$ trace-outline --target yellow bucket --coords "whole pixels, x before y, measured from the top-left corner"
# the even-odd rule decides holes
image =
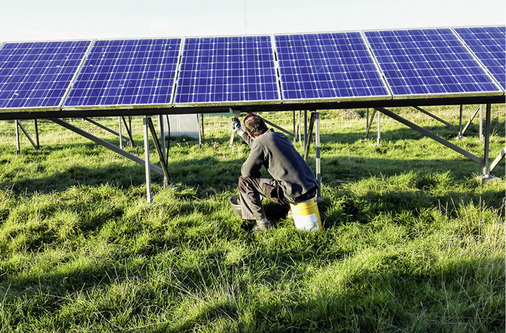
[[[321,220],[316,199],[316,197],[299,203],[294,204],[290,204],[290,207],[295,225],[297,229],[309,231],[317,231],[322,230]]]

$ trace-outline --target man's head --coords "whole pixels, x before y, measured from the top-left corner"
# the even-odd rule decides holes
[[[249,134],[253,137],[257,137],[262,134],[266,132],[268,129],[265,123],[261,117],[257,115],[253,114],[248,114],[244,119],[244,127],[248,134]]]

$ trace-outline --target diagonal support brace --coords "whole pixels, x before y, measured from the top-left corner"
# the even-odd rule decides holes
[[[170,181],[170,177],[168,171],[168,162],[165,157],[165,155],[163,152],[157,136],[155,128],[152,121],[151,117],[146,117],[148,126],[152,136],[153,141],[155,145],[155,147],[159,156],[159,159],[162,165],[162,169],[164,174],[164,186],[168,186],[168,184]]]
[[[422,108],[417,106],[413,106],[413,108],[414,108],[421,112],[425,114],[442,123],[448,127],[453,129],[458,132],[459,128],[448,122],[434,115],[426,110],[422,109]]]
[[[91,134],[79,128],[74,126],[63,120],[59,118],[51,118],[52,121],[96,143],[121,155],[129,159],[138,164],[143,165],[145,164],[145,161],[138,157],[125,151],[114,145]],[[163,170],[156,165],[150,164],[149,166],[151,170],[158,173],[163,175]]]
[[[37,143],[35,143],[24,127],[21,123],[21,120],[17,120],[15,121],[16,127],[17,149],[17,150],[16,154],[19,155],[20,153],[19,135],[18,126],[22,130],[24,134],[30,142],[35,149],[35,150],[39,150],[40,146],[39,143],[38,128],[37,121],[35,118],[34,122],[35,126],[35,131],[36,139]]]
[[[490,167],[490,171],[491,173],[504,158],[506,155],[506,147],[504,148],[503,148],[499,154],[491,164]]]
[[[377,110],[386,115],[394,119],[416,131],[434,140],[455,151],[461,154],[478,163],[483,166],[485,165],[485,161],[481,158],[448,141],[421,127],[401,117],[393,112],[382,107],[377,108]]]

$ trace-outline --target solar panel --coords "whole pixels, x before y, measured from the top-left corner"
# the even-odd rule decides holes
[[[365,35],[384,74],[395,98],[422,98],[483,95],[491,95],[502,93],[497,86],[458,38],[450,29],[426,29],[422,30],[366,31]]]
[[[455,30],[492,75],[499,83],[503,89],[506,89],[506,27],[475,27],[471,28],[456,28]]]
[[[244,36],[236,37],[186,38],[180,70],[175,98],[175,104],[203,105],[254,103],[258,102],[267,103],[275,101],[279,101],[280,97],[275,66],[274,55],[270,36]]]
[[[75,108],[112,107],[126,107],[170,105],[179,57],[181,39],[138,39],[134,40],[100,40],[95,42],[64,104],[64,108],[69,109]]]
[[[40,109],[49,110],[58,109],[76,72],[79,67],[91,41],[66,41],[62,42],[41,42],[9,43],[3,44],[0,50],[0,109]]]
[[[285,35],[276,35],[275,39],[278,58],[283,99],[288,100],[357,99],[355,100],[390,98],[388,90],[360,33],[355,31],[345,33],[332,33]]]

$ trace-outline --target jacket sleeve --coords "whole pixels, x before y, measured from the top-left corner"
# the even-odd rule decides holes
[[[251,147],[254,141],[246,132],[242,134],[241,137],[246,144]]]
[[[250,177],[257,178],[262,177],[261,168],[265,161],[265,156],[264,151],[262,145],[256,144],[258,145],[252,145],[250,153],[248,157],[241,167],[241,175],[244,177]]]

